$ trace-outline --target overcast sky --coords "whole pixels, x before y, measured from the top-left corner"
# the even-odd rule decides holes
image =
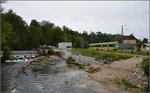
[[[22,17],[29,25],[32,19],[36,19],[38,21],[47,20],[61,27],[64,25],[74,30],[76,30],[80,32],[87,31],[88,31],[89,34],[91,31],[95,32],[100,31],[103,33],[120,34],[121,32],[121,25],[123,25],[127,24],[128,25],[124,27],[124,35],[128,35],[133,33],[137,38],[143,39],[143,37],[149,38],[149,1],[9,1],[2,5],[6,10],[11,9],[18,15]]]

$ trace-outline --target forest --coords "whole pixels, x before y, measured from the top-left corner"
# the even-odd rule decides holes
[[[117,34],[115,35],[104,33],[103,33],[100,31],[94,32],[96,31],[91,31],[89,35],[88,32],[89,31],[83,31],[83,33],[79,33],[78,31],[75,31],[70,28],[66,27],[68,26],[62,26],[64,27],[57,26],[53,23],[47,20],[42,20],[44,21],[39,22],[35,19],[32,19],[30,24],[29,25],[24,21],[22,17],[16,14],[13,10],[9,9],[6,13],[6,11],[1,11],[1,49],[3,50],[7,49],[14,50],[31,50],[36,48],[41,45],[47,45],[56,46],[57,48],[57,44],[60,42],[72,42],[74,48],[88,48],[90,43],[109,42],[116,40],[120,42],[121,38],[121,35]]]

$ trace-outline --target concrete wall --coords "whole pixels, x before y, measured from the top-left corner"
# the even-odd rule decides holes
[[[70,50],[72,47],[72,43],[70,42],[61,42],[63,43],[58,43],[58,48],[61,49]]]

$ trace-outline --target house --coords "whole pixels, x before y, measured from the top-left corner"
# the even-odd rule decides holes
[[[70,50],[72,49],[72,42],[60,42],[62,43],[58,43],[58,47],[59,49]]]
[[[135,38],[133,34],[131,34],[127,36],[123,36],[123,43],[122,47],[125,49],[130,49],[139,50],[137,51],[142,50],[143,46],[143,43],[139,40],[136,38]]]

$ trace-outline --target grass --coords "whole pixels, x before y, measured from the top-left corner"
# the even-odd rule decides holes
[[[113,80],[116,82],[114,83],[116,83],[120,86],[124,86],[126,88],[137,88],[137,86],[131,83],[125,79],[120,79],[122,80],[118,79]]]
[[[90,64],[79,64],[79,68],[82,69],[86,66],[90,66]]]
[[[122,59],[127,59],[133,57],[130,55],[119,54],[113,53],[106,53],[98,52],[94,50],[86,49],[73,49],[72,51],[75,53],[80,53],[80,54],[85,56],[89,56],[101,59],[111,59],[108,61],[112,61]]]
[[[143,55],[148,56],[149,54],[149,52],[147,51],[137,51],[127,50],[125,51],[124,49],[123,53],[122,51],[109,51],[109,52],[122,53],[129,54],[138,55]]]

